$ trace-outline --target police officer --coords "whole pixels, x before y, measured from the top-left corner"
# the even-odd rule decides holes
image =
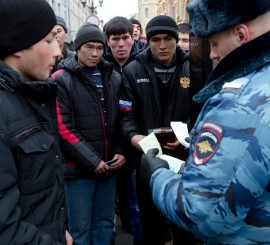
[[[270,123],[270,93],[269,89],[270,83],[270,6],[268,0],[192,0],[187,6],[193,31],[197,36],[209,39],[211,50],[210,57],[220,62],[209,77],[206,87],[197,94],[194,99],[199,103],[206,102],[190,135],[191,142],[190,153],[182,174],[176,174],[168,169],[168,163],[156,157],[157,149],[150,150],[142,159],[141,174],[145,181],[150,184],[153,200],[156,206],[171,220],[181,227],[190,231],[208,244],[270,244],[270,195],[269,191],[270,175],[270,131],[269,127]]]

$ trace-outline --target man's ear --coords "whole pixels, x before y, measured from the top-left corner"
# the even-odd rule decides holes
[[[234,27],[234,32],[237,36],[237,40],[241,45],[246,43],[250,41],[251,39],[249,30],[247,26],[248,25],[243,24],[239,24]]]

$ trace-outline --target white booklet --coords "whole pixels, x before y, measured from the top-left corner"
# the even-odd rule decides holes
[[[168,162],[169,166],[169,169],[177,173],[180,171],[182,164],[184,164],[184,161],[181,160],[171,156],[164,154],[163,153],[160,145],[154,133],[152,133],[150,134],[140,141],[138,143],[145,154],[149,151],[148,150],[155,148],[159,148],[159,152],[156,156]]]

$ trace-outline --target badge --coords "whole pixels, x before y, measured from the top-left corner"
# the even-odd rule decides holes
[[[195,144],[193,156],[196,165],[200,165],[204,164],[215,154],[219,147],[223,134],[223,128],[217,124],[212,122],[205,122],[202,127],[198,137]]]
[[[190,78],[186,77],[181,77],[180,79],[180,83],[183,88],[189,88],[190,86]]]

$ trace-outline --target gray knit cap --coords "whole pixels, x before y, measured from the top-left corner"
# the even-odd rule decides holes
[[[74,47],[76,51],[84,44],[91,41],[101,42],[105,48],[105,35],[97,25],[90,23],[86,23],[80,27],[77,33],[76,37],[74,41]]]
[[[66,23],[64,19],[65,18],[63,18],[60,16],[56,16],[57,21],[57,25],[58,25],[62,26],[66,33],[67,33],[67,28]]]

